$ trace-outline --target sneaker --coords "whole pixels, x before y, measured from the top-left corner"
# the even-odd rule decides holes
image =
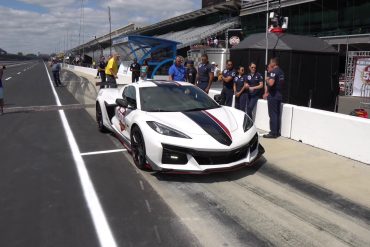
[[[274,135],[270,133],[268,134],[263,135],[264,138],[275,139],[279,137],[276,135]]]

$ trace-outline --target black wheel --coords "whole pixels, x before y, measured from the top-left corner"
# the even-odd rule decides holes
[[[101,108],[99,103],[97,103],[96,106],[96,119],[99,131],[104,132],[102,133],[106,133],[107,131],[107,130],[103,123],[103,120]]]
[[[147,168],[146,157],[145,144],[144,139],[141,132],[139,128],[135,126],[132,130],[131,133],[131,149],[134,162],[137,167],[142,170],[146,170]]]

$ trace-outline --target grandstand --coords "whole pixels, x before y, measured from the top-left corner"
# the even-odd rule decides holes
[[[156,36],[160,38],[172,40],[181,43],[177,47],[179,49],[192,46],[190,45],[198,44],[208,37],[213,36],[218,36],[222,35],[225,30],[239,26],[240,26],[239,17],[235,17],[229,19],[212,24],[196,28],[192,27],[182,31],[174,32]]]
[[[240,1],[236,0],[229,1],[218,1],[218,4],[210,4],[201,9],[165,20],[154,24],[143,27],[138,27],[134,24],[128,25],[116,31],[112,32],[112,38],[128,35],[143,35],[166,39],[178,42],[178,54],[186,56],[192,45],[201,44],[205,38],[212,37],[216,37],[221,41],[225,39],[225,31],[230,28],[240,27],[239,13],[240,9]],[[86,54],[97,59],[97,54],[109,55],[109,48],[110,44],[109,33],[90,41],[71,50],[69,53],[78,54]]]

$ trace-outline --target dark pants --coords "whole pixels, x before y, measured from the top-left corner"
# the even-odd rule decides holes
[[[110,75],[106,75],[107,81],[107,88],[117,88],[117,84],[116,79],[115,77]]]
[[[273,97],[269,95],[267,98],[268,106],[268,110],[270,121],[270,134],[277,136],[280,136],[280,132],[281,116],[280,112],[282,99],[281,101],[281,99],[277,97]]]
[[[246,111],[246,108],[248,100],[248,94],[246,93],[242,93],[239,97],[235,97],[235,108],[240,110],[244,112]]]
[[[62,85],[60,79],[60,72],[58,71],[52,71],[54,79],[55,86],[57,86]]]
[[[228,88],[224,86],[222,92],[221,91],[221,96],[224,100],[224,105],[226,106],[230,106],[231,108],[232,104],[232,103],[234,92],[232,88]]]
[[[204,92],[208,86],[208,81],[206,82],[200,82],[198,83],[198,87],[202,89]]]
[[[101,71],[100,74],[101,81],[100,88],[101,89],[105,87],[106,81],[106,75],[104,71]]]
[[[253,111],[256,106],[257,103],[259,98],[259,95],[249,95],[247,106],[247,107],[246,111],[248,115],[252,120],[253,118]]]
[[[132,73],[132,83],[137,82],[139,81],[140,75],[141,74],[138,74]]]

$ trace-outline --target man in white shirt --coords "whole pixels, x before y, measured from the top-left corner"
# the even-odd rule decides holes
[[[213,67],[214,77],[214,81],[218,81],[218,77],[220,73],[220,69],[218,68],[218,64],[214,62],[211,63]]]

